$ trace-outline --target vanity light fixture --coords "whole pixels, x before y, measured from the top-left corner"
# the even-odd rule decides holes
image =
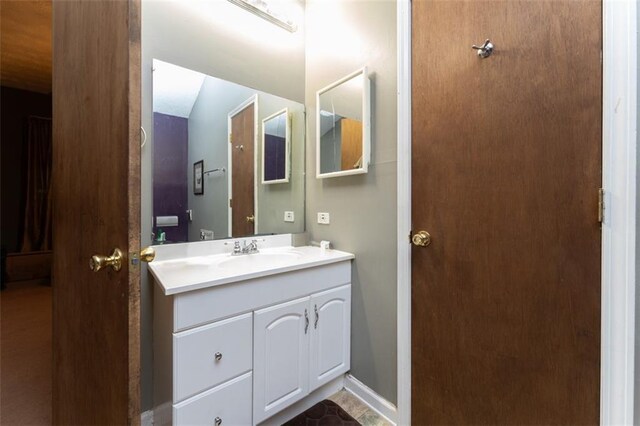
[[[271,10],[267,2],[263,0],[227,0],[230,2],[284,29],[292,33],[297,31],[297,26],[294,22],[278,13]]]

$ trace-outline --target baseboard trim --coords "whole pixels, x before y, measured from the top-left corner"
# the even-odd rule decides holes
[[[153,410],[149,410],[144,412],[141,414],[141,426],[153,426]]]
[[[396,406],[386,400],[360,381],[348,373],[345,377],[344,385],[345,389],[361,400],[364,403],[395,426],[397,423],[398,415]]]

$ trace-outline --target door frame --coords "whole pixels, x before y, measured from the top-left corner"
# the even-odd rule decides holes
[[[600,423],[604,425],[633,424],[634,388],[636,214],[636,162],[638,65],[638,6],[634,0],[603,0],[603,6],[603,130],[602,186],[605,190],[605,213],[602,229],[601,358]],[[397,129],[397,334],[397,421],[399,425],[411,425],[411,248],[408,237],[412,228],[411,215],[411,0],[397,0],[397,88],[398,92]]]
[[[258,234],[258,180],[257,176],[258,148],[258,121],[259,117],[258,108],[258,94],[256,93],[238,106],[228,113],[228,118],[227,122],[228,128],[227,136],[228,172],[228,197],[229,201],[228,208],[228,237],[232,238],[232,209],[230,200],[232,200],[232,181],[233,171],[231,139],[232,127],[232,118],[252,104],[254,105],[254,219],[254,234]]]

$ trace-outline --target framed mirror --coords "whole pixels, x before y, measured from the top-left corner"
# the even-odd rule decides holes
[[[285,108],[262,120],[262,157],[263,161],[262,174],[262,183],[267,184],[288,183],[290,175],[290,118],[288,108]]]
[[[370,80],[367,73],[367,68],[365,67],[318,91],[316,97],[316,178],[324,178],[367,173],[370,159]]]

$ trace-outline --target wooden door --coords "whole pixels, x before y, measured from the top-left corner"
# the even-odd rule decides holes
[[[139,251],[140,236],[140,5],[138,0],[124,1],[53,1],[53,183],[54,205],[53,228],[53,424],[140,424],[139,356],[139,305],[140,277],[139,266],[131,266],[129,252]],[[108,268],[95,273],[89,269],[89,260],[93,254],[109,255],[117,247],[125,254],[120,272]]]
[[[256,424],[276,413],[307,395],[309,390],[309,339],[308,334],[310,330],[309,297],[305,297],[254,312],[254,413],[253,420]]]
[[[601,230],[598,221],[598,190],[601,185],[601,85],[602,4],[598,1],[413,1],[412,5],[412,216],[414,232],[425,229],[433,237],[430,246],[412,248],[412,423],[417,424],[593,424],[599,423]],[[471,47],[490,38],[496,49],[490,57],[482,60]]]
[[[232,178],[231,208],[232,212],[232,237],[243,237],[255,234],[254,225],[256,223],[254,205],[254,165],[255,121],[255,104],[251,104],[236,114],[232,116],[231,120]]]
[[[363,138],[362,121],[352,119],[344,118],[340,120],[341,128],[341,170],[350,170],[359,168],[362,166],[363,144]]]
[[[340,374],[348,371],[350,367],[351,307],[351,285],[345,286],[312,295],[309,310],[311,316],[310,337],[310,392],[328,382]]]

